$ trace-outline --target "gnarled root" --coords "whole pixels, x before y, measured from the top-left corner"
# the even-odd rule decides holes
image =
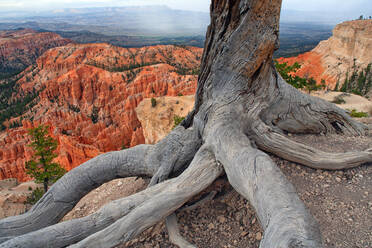
[[[333,153],[325,152],[303,144],[293,141],[281,134],[276,132],[262,122],[258,121],[252,126],[250,134],[252,139],[256,142],[257,146],[261,149],[274,154],[280,157],[290,161],[299,163],[312,168],[319,169],[335,170],[342,169],[353,168],[368,162],[372,162],[372,152],[369,148],[367,151],[339,153]]]
[[[173,213],[173,214],[167,217],[166,220],[166,224],[169,236],[170,241],[181,248],[196,248],[195,246],[191,244],[183,238],[180,234],[178,225],[177,221],[177,217],[175,213]]]
[[[107,227],[116,221],[129,213],[133,209],[152,197],[153,197],[165,190],[168,184],[164,183],[149,188],[143,191],[127,197],[113,201],[106,205],[96,212],[88,216],[63,222],[32,232],[19,236],[0,244],[0,248],[10,247],[27,248],[50,247],[56,248],[63,247],[76,243],[93,234]]]
[[[51,187],[50,189],[30,211],[22,215],[7,218],[0,220],[0,243],[10,239],[57,223],[77,204],[80,199],[92,190],[113,179],[134,176],[151,176],[159,174],[159,170],[164,171],[168,174],[175,170],[179,170],[188,165],[200,146],[200,140],[196,133],[191,128],[187,130],[181,126],[176,129],[162,141],[155,145],[142,145],[122,151],[106,153],[95,158],[70,171]],[[176,153],[179,159],[174,159]],[[168,152],[170,149],[174,154]]]
[[[181,248],[195,248],[195,246],[191,244],[182,237],[179,231],[178,222],[177,218],[176,213],[173,213],[173,214],[167,217],[166,220],[166,224],[169,236],[170,241]],[[191,211],[201,206],[207,202],[211,201],[215,196],[218,193],[215,191],[211,191],[208,195],[195,203],[189,206],[185,206],[179,209],[177,212],[190,211]]]
[[[206,147],[202,147],[197,153],[194,159],[188,168],[178,177],[164,182],[158,185],[167,184],[167,188],[162,192],[153,197],[134,209],[127,215],[101,231],[94,234],[76,244],[71,246],[75,248],[80,247],[111,247],[130,240],[143,231],[171,214],[180,207],[192,197],[199,193],[211,184],[222,172],[222,168],[215,160],[214,156]]]
[[[85,163],[69,172],[53,185],[50,189],[29,212],[19,216],[10,217],[0,220],[0,243],[9,239],[29,232],[34,231],[58,222],[76,205],[81,198],[91,191],[104,183],[119,177],[129,176],[133,176],[152,173],[151,169],[144,166],[144,156],[149,150],[150,146],[140,146],[133,149],[117,152],[113,152],[101,155]]]
[[[361,136],[366,134],[368,127],[365,125],[354,120],[342,109],[331,103],[319,98],[311,96],[299,91],[285,82],[279,74],[273,68],[272,71],[275,77],[270,77],[275,80],[276,89],[271,92],[267,92],[268,103],[266,109],[260,114],[260,118],[269,126],[274,126],[282,130],[290,133],[309,134],[326,134],[335,133],[356,136]]]
[[[260,245],[261,248],[284,247],[298,248],[302,247],[313,248],[318,248],[322,247],[321,236],[317,223],[308,211],[296,193],[295,189],[287,180],[276,165],[272,161],[268,155],[252,147],[250,141],[236,126],[226,125],[222,125],[215,129],[209,139],[213,147],[217,160],[223,164],[225,171],[232,186],[243,196],[250,201],[256,212],[265,233]]]

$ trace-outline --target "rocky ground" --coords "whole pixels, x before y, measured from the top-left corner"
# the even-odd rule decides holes
[[[5,217],[22,214],[26,211],[31,208],[31,205],[24,203],[27,201],[27,197],[31,194],[32,190],[40,186],[31,181],[25,183],[19,184],[16,179],[7,179],[0,181],[0,219]]]

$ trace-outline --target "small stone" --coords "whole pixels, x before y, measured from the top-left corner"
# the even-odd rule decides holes
[[[239,236],[244,237],[248,235],[248,232],[246,231],[244,231],[239,234],[241,235]]]
[[[256,240],[260,241],[262,239],[262,235],[261,232],[257,232],[259,233],[256,233]]]
[[[213,223],[211,223],[208,225],[208,229],[214,229],[215,227]]]
[[[256,220],[256,218],[253,218],[252,223],[253,224],[255,224]]]
[[[338,177],[337,177],[334,179],[338,182],[341,182],[341,179]]]
[[[225,223],[226,222],[226,218],[223,216],[218,216],[217,219],[220,223]]]
[[[121,186],[123,184],[122,181],[119,181],[117,185],[117,186]]]

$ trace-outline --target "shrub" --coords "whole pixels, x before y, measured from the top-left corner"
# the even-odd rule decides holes
[[[95,124],[98,122],[98,115],[99,109],[97,107],[93,106],[91,115],[90,116],[91,119],[94,125]]]
[[[155,98],[151,98],[151,104],[153,108],[156,107],[157,103],[156,99]]]
[[[69,104],[68,105],[69,109],[77,113],[79,113],[81,111],[79,107],[75,105]]]
[[[365,112],[356,112],[358,111],[354,109],[349,113],[351,117],[358,118],[368,117],[368,114]]]
[[[332,103],[337,104],[345,104],[346,102],[341,95],[334,97],[334,101],[333,99]]]
[[[29,204],[33,205],[41,199],[44,193],[44,190],[40,188],[36,188],[36,189],[32,191],[31,195],[27,197],[26,203]]]
[[[173,128],[177,127],[185,118],[186,117],[181,117],[177,115],[175,115],[174,118],[174,127]]]

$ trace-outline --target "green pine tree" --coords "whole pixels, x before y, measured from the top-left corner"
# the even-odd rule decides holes
[[[41,126],[35,128],[29,129],[29,134],[31,138],[31,143],[28,145],[33,148],[34,152],[32,159],[26,163],[26,173],[34,178],[37,183],[43,183],[44,189],[44,194],[48,189],[49,183],[53,183],[65,174],[66,170],[57,163],[52,161],[58,156],[54,153],[57,148],[57,141],[48,135],[48,126],[39,125]]]
[[[339,82],[340,84],[339,80],[338,80],[335,86],[334,91],[338,91],[339,89]]]

